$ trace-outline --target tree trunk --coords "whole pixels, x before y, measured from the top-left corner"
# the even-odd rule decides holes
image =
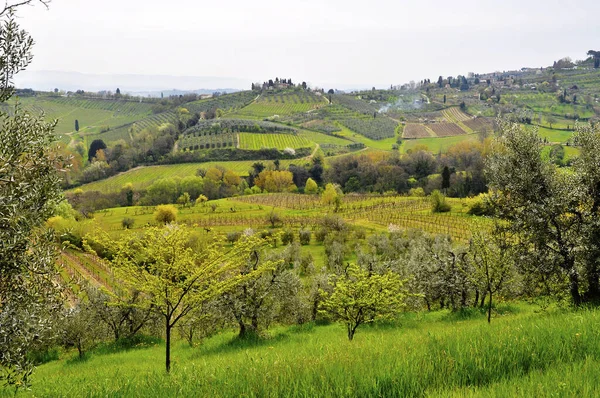
[[[241,320],[238,320],[239,328],[239,332],[238,336],[239,338],[243,338],[246,337],[247,331],[245,323]]]
[[[475,294],[474,305],[472,305],[476,308],[478,306],[479,300],[479,290],[477,289],[475,289]]]
[[[570,291],[574,305],[577,306],[581,305],[581,297],[579,291],[579,275],[575,268],[571,268],[570,272],[569,273],[570,287]]]
[[[171,332],[171,326],[168,318],[167,317],[166,328],[166,358],[165,356],[166,372],[169,373],[170,371],[171,364],[170,355]]]
[[[586,301],[597,301],[600,297],[600,274],[594,266],[592,270],[588,270],[587,281],[588,279],[588,290],[586,293]]]
[[[489,290],[489,295],[488,312],[488,323],[491,323],[491,319],[492,305],[492,292],[493,291]]]
[[[486,296],[487,295],[483,294],[481,299],[480,308],[484,308],[485,306],[485,300]]]

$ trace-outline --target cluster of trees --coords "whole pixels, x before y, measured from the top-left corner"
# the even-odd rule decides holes
[[[449,196],[462,197],[487,192],[486,179],[483,172],[486,149],[489,145],[489,139],[482,142],[474,142],[466,141],[455,145],[448,150],[446,154],[433,155],[423,147],[418,147],[403,156],[397,156],[365,155],[344,157],[331,163],[325,174],[325,181],[340,185],[345,192],[386,192],[407,193],[412,189],[420,187],[428,194],[437,189],[445,191]]]

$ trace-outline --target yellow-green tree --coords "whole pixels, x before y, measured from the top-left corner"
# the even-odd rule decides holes
[[[154,217],[157,222],[164,224],[168,224],[176,221],[178,212],[177,208],[172,205],[158,205],[155,210]]]
[[[201,249],[191,246],[192,238],[190,230],[182,226],[170,225],[162,228],[151,228],[145,231],[143,235],[126,234],[118,241],[111,241],[107,234],[104,238],[105,243],[113,248],[115,254],[112,261],[116,276],[121,280],[126,288],[138,291],[143,300],[136,306],[152,310],[164,319],[166,348],[165,355],[166,372],[170,371],[171,364],[170,351],[172,329],[191,312],[237,286],[261,275],[266,270],[274,269],[275,265],[272,261],[264,260],[258,268],[248,273],[239,272],[252,258],[258,256],[266,242],[261,238],[254,236],[244,236],[227,251],[220,241]]]
[[[321,305],[320,312],[344,323],[346,327],[348,339],[352,341],[357,328],[362,324],[372,322],[378,319],[388,319],[394,317],[405,305],[404,300],[407,294],[403,289],[403,285],[406,281],[401,279],[399,275],[389,271],[383,274],[374,273],[355,264],[349,264],[345,271],[341,275],[333,277],[329,284],[333,287],[332,293],[321,292],[327,298]]]
[[[307,194],[314,194],[318,193],[318,186],[315,181],[311,178],[308,178],[307,182],[306,180],[306,183],[304,191]]]
[[[335,208],[334,212],[337,212],[342,204],[342,200],[343,194],[340,189],[333,184],[330,183],[326,185],[325,190],[322,195],[322,202],[326,205],[331,206],[332,204]]]

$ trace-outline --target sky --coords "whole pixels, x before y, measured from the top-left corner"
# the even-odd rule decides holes
[[[180,0],[52,0],[49,10],[39,5],[19,9],[19,23],[35,39],[34,60],[28,71],[64,71],[106,75],[125,74],[235,78],[231,84],[244,85],[248,82],[278,77],[307,82],[321,88],[368,87],[386,87],[410,81],[476,72],[480,73],[551,65],[553,61],[569,55],[573,59],[583,59],[588,49],[600,49],[600,0],[455,0],[451,2],[439,0],[295,0],[224,0],[216,1]],[[201,87],[175,87],[182,89],[195,89]]]

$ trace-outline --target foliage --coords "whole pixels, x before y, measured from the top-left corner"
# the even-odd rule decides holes
[[[158,223],[165,224],[173,223],[177,220],[177,216],[178,212],[177,208],[171,205],[160,205],[155,208],[154,218]]]
[[[430,198],[432,212],[437,213],[449,212],[451,210],[451,206],[447,202],[445,197],[439,190],[435,190],[431,193]]]
[[[162,317],[165,323],[166,347],[165,365],[168,373],[171,367],[170,350],[172,328],[195,308],[210,301],[241,283],[254,279],[263,272],[274,267],[275,263],[266,260],[260,267],[256,267],[250,272],[240,273],[239,271],[257,252],[264,242],[255,237],[246,236],[235,244],[232,249],[226,252],[217,244],[202,248],[190,246],[191,232],[185,228],[178,226],[170,226],[163,228],[151,228],[146,230],[143,235],[128,235],[117,241],[113,241],[107,236],[103,237],[105,244],[115,247],[115,254],[112,260],[117,276],[124,281],[126,288],[140,292],[144,300],[136,306],[146,308]]]
[[[321,305],[321,311],[329,315],[334,319],[342,322],[346,325],[348,339],[352,340],[357,329],[362,324],[372,322],[378,319],[389,319],[397,315],[404,305],[405,292],[403,290],[404,281],[396,274],[389,272],[380,275],[364,269],[355,264],[349,264],[343,274],[332,279],[333,292],[329,294]]]

